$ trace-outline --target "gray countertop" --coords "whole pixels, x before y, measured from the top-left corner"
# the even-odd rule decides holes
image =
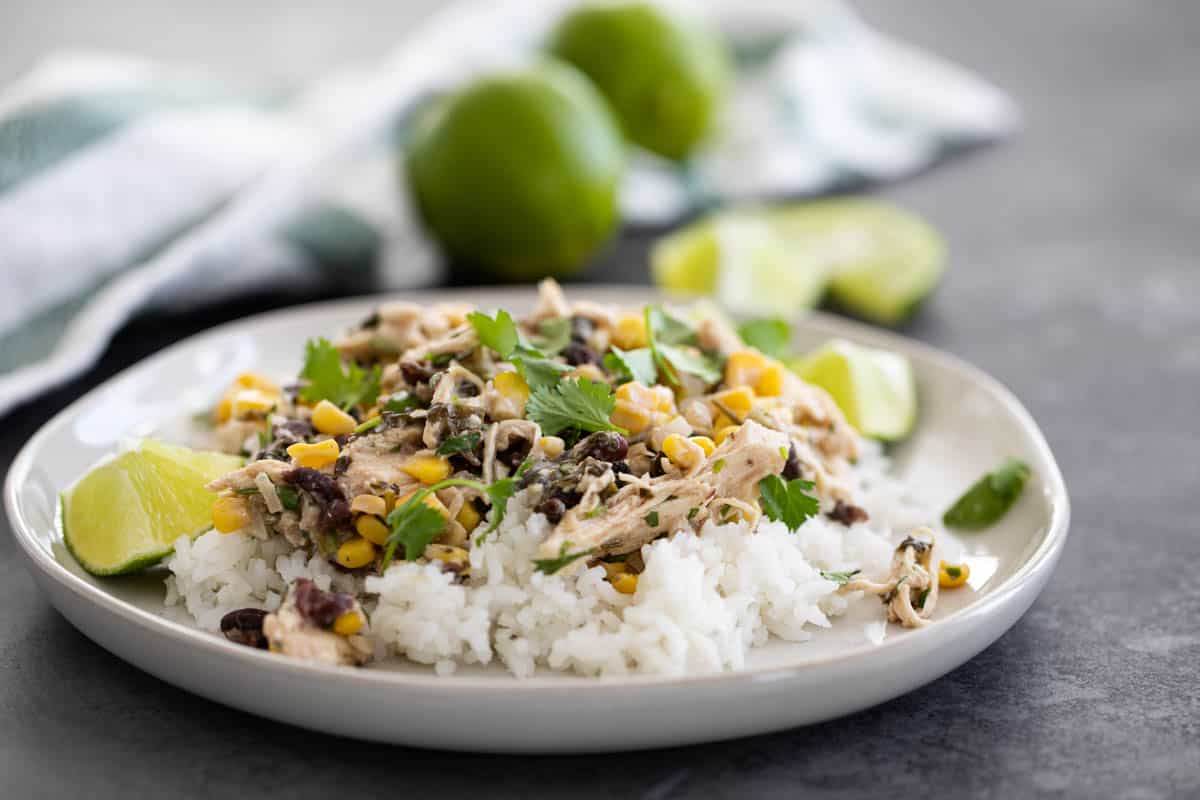
[[[1025,618],[988,650],[939,681],[877,708],[822,725],[739,741],[613,757],[508,758],[405,750],[326,737],[256,719],[187,694],[130,668],[77,633],[40,596],[4,532],[0,542],[0,797],[246,796],[259,793],[291,798],[387,795],[722,797],[1031,796],[1150,798],[1200,795],[1200,534],[1195,515],[1200,483],[1200,310],[1200,157],[1200,46],[1200,5],[1186,0],[1143,4],[1109,1],[981,4],[875,0],[858,4],[879,26],[970,65],[1013,92],[1027,116],[1027,130],[1012,143],[966,156],[882,194],[927,214],[951,240],[953,268],[942,289],[907,333],[977,363],[1011,387],[1039,421],[1066,474],[1074,509],[1073,530],[1056,576]],[[65,389],[16,412],[0,424],[0,465],[54,411],[107,375],[176,338],[274,301],[260,297],[219,311],[137,321],[122,333],[96,370]],[[603,266],[636,281],[643,241],[631,238]],[[129,44],[105,26],[111,44]],[[33,31],[54,44],[53,31]]]

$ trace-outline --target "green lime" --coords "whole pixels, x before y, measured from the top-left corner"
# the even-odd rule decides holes
[[[794,247],[772,222],[771,214],[761,211],[746,211],[720,214],[663,237],[654,244],[650,255],[652,279],[660,287],[669,291],[693,294],[715,294],[729,310],[750,315],[789,315],[817,304],[824,294],[830,270],[825,262],[812,259],[806,249]]]
[[[938,284],[945,267],[945,244],[940,235],[921,218],[898,208],[866,200],[838,199],[781,208],[771,212],[774,222],[788,240],[807,249],[812,259],[829,265],[831,272],[828,289],[830,301],[852,314],[883,325],[895,325],[905,321]]]
[[[569,65],[548,61],[529,68],[483,78],[430,106],[416,124],[406,161],[409,182],[420,217],[452,258],[485,269],[502,278],[518,280],[569,274],[582,265],[613,233],[618,221],[618,189],[624,166],[624,145],[606,102],[585,77]]]
[[[843,340],[833,340],[817,350],[796,360],[791,367],[801,378],[828,391],[850,422],[863,435],[886,441],[897,441],[910,433],[916,421],[917,403],[915,383],[910,364],[905,357],[889,351],[865,347]]]
[[[208,482],[243,465],[239,457],[190,450],[145,439],[137,449],[128,450],[101,462],[61,495],[64,540],[71,553],[88,572],[99,575],[113,575],[134,572],[158,562],[172,550],[172,543],[182,535],[196,536],[210,526],[214,495],[204,487]]]
[[[629,140],[670,159],[683,159],[711,132],[718,118],[731,72],[732,59],[722,38],[703,20],[647,2],[586,3],[564,16],[550,36],[549,50],[586,73],[611,103]]]

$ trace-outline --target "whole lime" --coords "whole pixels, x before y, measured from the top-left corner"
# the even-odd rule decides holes
[[[646,2],[607,2],[584,4],[563,17],[550,36],[549,51],[587,73],[611,103],[629,140],[670,159],[683,159],[711,132],[719,114],[731,71],[732,60],[723,39],[704,20]]]
[[[618,189],[624,166],[624,144],[606,101],[583,75],[569,65],[547,59],[533,66],[480,79],[431,105],[417,122],[406,159],[408,179],[419,214],[450,257],[508,280],[522,280],[573,273],[610,237],[618,223]]]

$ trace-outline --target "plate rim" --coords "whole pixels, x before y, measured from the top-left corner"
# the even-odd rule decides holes
[[[454,693],[503,691],[528,693],[600,691],[711,686],[732,681],[763,682],[796,679],[804,673],[871,654],[898,655],[922,647],[941,626],[911,630],[877,645],[868,643],[797,665],[779,665],[692,675],[637,674],[603,677],[569,675],[518,677],[511,675],[445,675],[357,669],[289,659],[229,642],[201,629],[139,608],[72,573],[38,543],[34,525],[20,513],[17,499],[18,487],[36,465],[35,455],[50,435],[66,424],[92,399],[137,371],[142,372],[205,340],[231,335],[234,329],[268,323],[277,319],[403,299],[445,302],[481,294],[496,298],[506,295],[527,299],[536,289],[532,286],[479,286],[404,291],[312,302],[250,315],[193,334],[129,365],[80,396],[41,425],[13,459],[4,485],[4,505],[15,539],[31,565],[65,589],[145,631],[264,669],[312,679],[331,679],[377,687]],[[1050,521],[1044,538],[1014,571],[989,592],[945,620],[960,625],[994,614],[1057,562],[1069,533],[1070,501],[1063,474],[1039,426],[1011,390],[989,374],[957,356],[898,333],[816,310],[795,316],[792,324],[813,327],[831,336],[843,336],[907,352],[944,369],[961,373],[1000,403],[1021,425],[1048,472],[1039,476],[1049,495]],[[697,299],[665,294],[648,286],[613,284],[572,284],[564,288],[581,296],[611,295],[614,303],[637,297],[684,301]]]

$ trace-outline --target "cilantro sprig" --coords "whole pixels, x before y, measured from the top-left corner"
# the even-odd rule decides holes
[[[487,529],[476,538],[476,543],[481,543],[487,535],[497,529],[507,513],[508,502],[516,490],[515,478],[506,478],[487,485],[479,481],[468,479],[450,478],[420,489],[388,515],[387,522],[391,528],[380,569],[381,574],[386,571],[394,559],[398,547],[403,547],[404,560],[414,560],[422,555],[430,542],[445,528],[447,521],[441,514],[424,503],[425,499],[441,489],[457,486],[473,489],[488,496],[492,506],[492,520]]]
[[[626,383],[636,381],[648,386],[652,385],[657,382],[657,368],[652,353],[649,348],[638,348],[633,350],[625,351],[613,345],[611,351],[604,356],[603,365],[609,372],[616,375],[620,383]]]
[[[564,430],[575,429],[588,432],[609,431],[625,434],[626,430],[613,424],[610,420],[616,402],[610,387],[605,383],[593,381],[585,376],[560,381],[550,386],[533,391],[526,405],[526,416],[531,420],[538,423],[545,435],[556,435]]]
[[[819,511],[819,501],[807,492],[815,487],[813,482],[801,479],[786,481],[778,475],[768,475],[759,482],[760,501],[764,512],[770,520],[783,522],[790,531],[794,532],[809,518],[817,515]]]
[[[545,559],[534,559],[535,570],[547,574],[554,574],[570,564],[595,552],[595,547],[573,553],[569,552],[570,543],[564,542],[560,549],[558,557]]]
[[[340,352],[325,338],[307,341],[304,366],[299,375],[308,382],[300,391],[299,397],[306,402],[311,403],[327,400],[345,410],[358,406],[367,407],[373,404],[380,394],[381,367],[376,364],[367,372],[354,361],[343,362]]]
[[[717,360],[696,348],[696,334],[690,326],[666,313],[661,306],[647,305],[643,311],[649,351],[653,362],[664,379],[673,386],[680,386],[679,372],[695,375],[710,384],[718,382],[721,378],[720,366]]]
[[[505,310],[499,310],[494,318],[479,312],[468,314],[468,320],[476,332],[481,344],[497,352],[502,358],[514,364],[522,377],[533,391],[556,384],[564,373],[571,370],[570,366],[553,360],[544,352],[525,340],[511,316]]]

